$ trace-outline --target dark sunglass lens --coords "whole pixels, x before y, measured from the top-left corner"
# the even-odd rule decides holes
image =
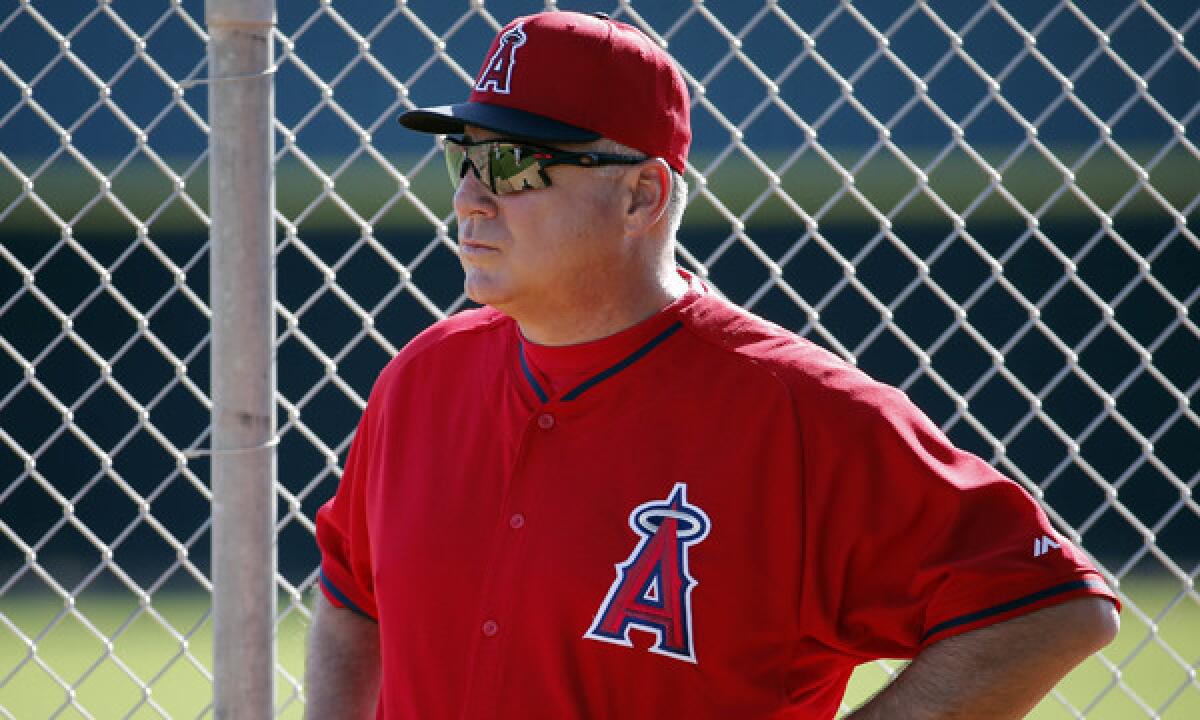
[[[497,143],[491,157],[491,174],[496,191],[500,194],[505,194],[546,187],[536,148],[506,143]]]
[[[542,159],[548,157],[544,152],[534,147],[499,141],[471,143],[445,138],[444,151],[447,168],[453,187],[458,188],[468,169],[495,194],[500,195],[547,187],[549,183],[542,166]]]
[[[446,164],[452,185],[456,189],[461,184],[461,180],[465,176],[467,156],[464,147],[448,139],[444,142],[444,151]]]

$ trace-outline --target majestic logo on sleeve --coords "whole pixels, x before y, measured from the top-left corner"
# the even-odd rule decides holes
[[[702,509],[687,502],[685,483],[676,483],[668,499],[648,502],[636,507],[629,517],[629,525],[642,539],[626,561],[616,566],[616,577],[592,625],[583,637],[632,648],[629,634],[631,627],[657,635],[657,642],[650,651],[696,663],[692,627],[691,592],[698,582],[689,574],[688,553],[690,547],[704,540],[709,531],[710,521]]]
[[[516,64],[516,54],[518,49],[526,43],[527,37],[521,24],[517,24],[502,35],[495,52],[488,61],[481,74],[475,88],[478,92],[485,92],[489,91],[501,94],[509,94],[513,70]]]
[[[1061,545],[1048,535],[1044,535],[1034,540],[1033,557],[1040,557],[1054,549],[1061,549]]]

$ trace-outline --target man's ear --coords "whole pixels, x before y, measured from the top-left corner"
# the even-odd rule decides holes
[[[625,219],[626,234],[631,236],[643,234],[656,224],[663,217],[670,197],[672,178],[670,169],[663,159],[654,158],[636,167],[635,171],[629,175],[631,185]]]

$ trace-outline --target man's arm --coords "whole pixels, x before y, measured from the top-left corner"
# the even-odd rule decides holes
[[[889,686],[852,714],[846,720],[949,720],[958,718],[976,720],[1005,720],[1024,717],[1071,669],[1115,638],[1119,625],[1118,613],[1109,601],[1088,596],[943,640],[922,650]]]
[[[311,720],[337,718],[370,720],[374,718],[379,691],[380,667],[378,626],[376,622],[354,611],[333,606],[319,590],[314,601],[313,625],[310,631],[305,674],[305,684],[307,700],[305,717]]]

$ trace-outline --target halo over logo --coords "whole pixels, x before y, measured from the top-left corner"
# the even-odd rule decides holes
[[[500,38],[495,52],[490,58],[482,71],[475,88],[479,92],[494,92],[500,94],[510,94],[512,74],[515,67],[517,50],[526,43],[527,37],[523,29],[523,24],[518,24],[505,32]]]
[[[629,525],[642,539],[626,561],[616,566],[616,578],[584,638],[631,647],[630,628],[650,632],[658,638],[650,651],[690,662],[696,662],[692,628],[691,592],[698,582],[689,574],[688,549],[706,538],[710,528],[709,518],[700,508],[687,502],[685,483],[676,483],[666,501],[651,501],[638,506],[629,516]]]

